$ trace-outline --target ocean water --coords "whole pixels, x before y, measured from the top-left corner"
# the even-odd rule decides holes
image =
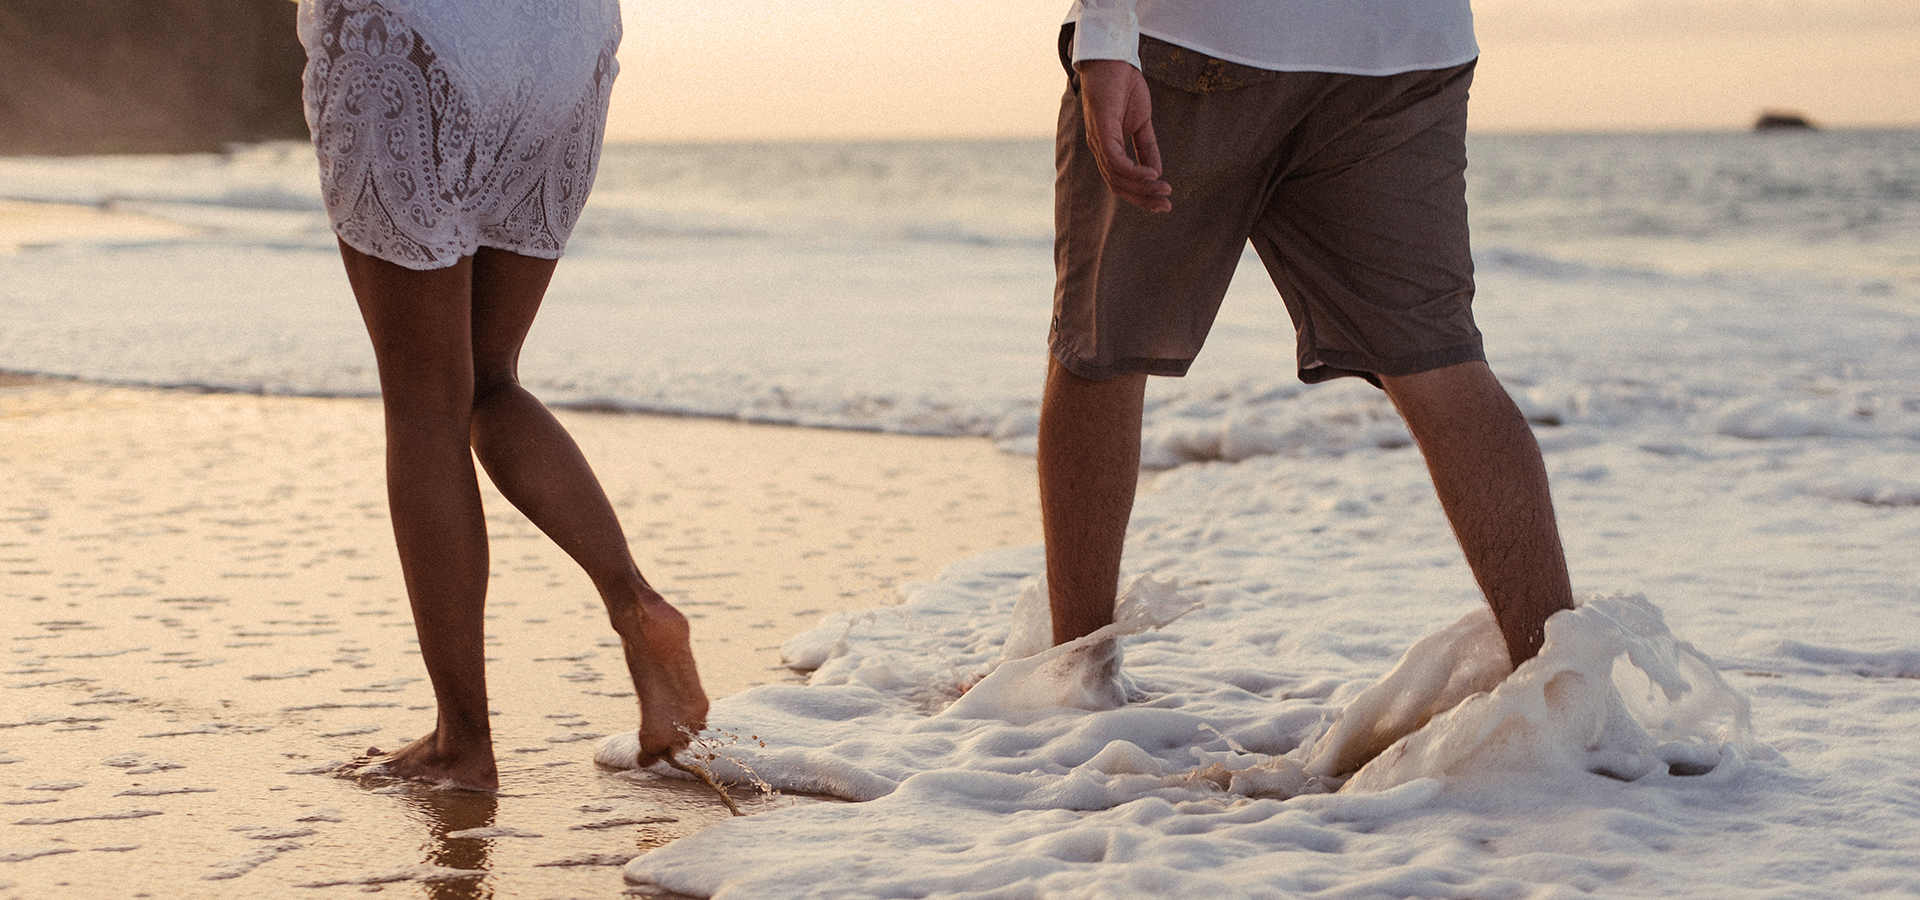
[[[1306,388],[1294,380],[1286,314],[1256,265],[1246,265],[1194,374],[1152,384],[1143,461],[1152,468],[1129,537],[1130,617],[1109,639],[1048,650],[1034,623],[1038,547],[1013,547],[962,560],[879,608],[836,612],[783,647],[807,683],[755,687],[715,703],[712,767],[785,792],[862,802],[779,804],[636,856],[625,872],[639,891],[722,897],[1833,897],[1920,896],[1920,485],[1920,131],[1474,137],[1470,177],[1481,321],[1493,365],[1537,427],[1582,608],[1553,622],[1547,652],[1511,677],[1489,653],[1483,612],[1406,432],[1379,392],[1355,380]],[[1051,283],[1046,141],[608,147],[601,180],[522,361],[530,386],[560,405],[995,439],[1009,453],[1031,452]],[[274,145],[192,157],[0,160],[0,199],[87,204],[177,227],[29,242],[0,254],[0,369],[117,382],[318,395],[371,394],[374,377],[302,147]],[[624,757],[618,734],[599,748],[609,765]]]
[[[599,182],[527,351],[526,377],[551,402],[920,434],[1007,434],[1029,428],[1050,300],[1051,155],[1046,141],[607,147]],[[1906,130],[1777,134],[1479,136],[1474,139],[1470,186],[1484,317],[1590,291],[1636,293],[1605,305],[1623,312],[1670,310],[1662,294],[1717,311],[1731,307],[1720,295],[1793,305],[1899,316],[1920,292],[1920,136]],[[244,147],[225,155],[0,160],[0,199],[77,203],[164,219],[189,233],[4,248],[0,368],[126,382],[303,394],[372,394],[375,378],[318,200],[312,155],[302,144]],[[1250,253],[1221,322],[1190,380],[1156,386],[1168,420],[1262,404],[1265,393],[1293,394],[1285,314]],[[1494,330],[1493,339],[1531,354],[1542,345]],[[1547,374],[1516,370],[1510,353],[1501,371],[1535,381]],[[1204,399],[1225,391],[1237,399],[1223,407]]]

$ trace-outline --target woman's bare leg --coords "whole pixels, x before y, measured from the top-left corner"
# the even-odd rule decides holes
[[[625,658],[639,700],[641,764],[648,763],[688,743],[687,733],[703,728],[708,705],[696,671],[686,619],[645,581],[635,563],[614,510],[578,446],[546,408],[517,382],[517,360],[556,263],[483,247],[473,258],[473,357],[475,365],[475,393],[470,438],[473,449],[501,493],[584,568],[606,605],[614,628],[622,640]]]
[[[376,354],[385,414],[387,479],[390,513],[421,652],[439,705],[434,732],[378,760],[393,775],[486,790],[498,789],[498,775],[492,751],[484,668],[483,616],[488,574],[487,536],[476,474],[468,445],[474,385],[471,343],[471,264],[467,259],[448,269],[415,272],[341,245],[346,268]]]

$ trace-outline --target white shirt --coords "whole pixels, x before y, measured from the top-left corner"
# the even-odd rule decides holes
[[[1385,75],[1458,66],[1478,57],[1473,31],[1470,0],[1076,0],[1067,21],[1077,21],[1073,59],[1122,59],[1138,67],[1137,42],[1141,33],[1221,59],[1269,70],[1331,72],[1362,75]]]

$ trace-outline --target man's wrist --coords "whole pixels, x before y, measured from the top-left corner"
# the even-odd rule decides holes
[[[1137,68],[1141,67],[1138,52],[1139,31],[1133,3],[1124,1],[1107,3],[1083,2],[1074,31],[1073,63],[1103,59],[1124,61]]]

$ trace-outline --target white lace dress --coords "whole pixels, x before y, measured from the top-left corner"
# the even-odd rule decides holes
[[[324,199],[333,229],[345,243],[362,252],[413,269],[445,268],[484,245],[548,259],[560,257],[595,178],[621,31],[617,0],[300,0],[299,35],[309,57],[304,80],[305,110],[318,155]]]

